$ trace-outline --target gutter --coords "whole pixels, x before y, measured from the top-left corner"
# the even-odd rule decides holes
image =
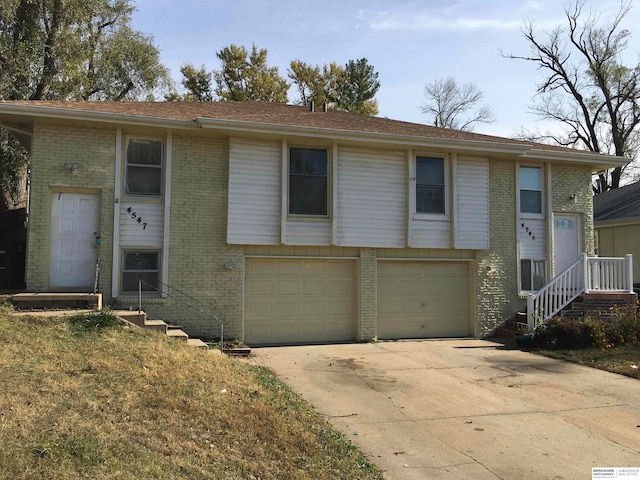
[[[197,128],[192,120],[175,120],[162,117],[152,117],[104,112],[99,112],[40,106],[27,106],[23,104],[17,105],[0,102],[0,114],[8,114],[25,116],[29,116],[37,118],[49,118],[58,119],[63,118],[67,120],[90,121],[113,124],[121,124],[156,127],[184,129],[192,129]]]

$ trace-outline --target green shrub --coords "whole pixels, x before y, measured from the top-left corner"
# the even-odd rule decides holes
[[[584,323],[588,331],[590,340],[590,345],[594,347],[602,348],[606,347],[609,343],[607,339],[605,328],[605,322],[600,319],[591,317],[587,317],[584,319]]]
[[[68,322],[71,330],[78,334],[88,333],[108,328],[112,328],[120,324],[118,318],[112,311],[107,308],[103,308],[101,311],[77,314],[69,318]]]
[[[570,349],[591,347],[608,348],[621,344],[638,343],[640,339],[640,318],[634,309],[622,308],[613,309],[609,318],[588,317],[581,319],[554,318],[536,328],[534,341],[537,346],[552,349]]]
[[[535,334],[534,339],[536,345],[547,348],[560,348],[564,349],[579,348],[584,348],[591,345],[591,341],[589,329],[583,320],[559,318],[554,318],[537,328]]]

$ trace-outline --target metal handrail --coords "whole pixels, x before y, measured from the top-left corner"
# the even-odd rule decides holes
[[[200,315],[206,320],[210,320],[211,318],[219,324],[221,332],[221,346],[223,345],[224,325],[228,323],[224,315],[214,311],[207,305],[177,288],[165,283],[158,281],[162,288],[162,292],[166,297],[171,299],[180,304],[194,311]],[[138,298],[138,304],[139,312],[142,311],[142,284],[158,292],[161,292],[160,288],[138,278],[139,285]],[[172,291],[187,298],[188,301],[175,294],[168,293]],[[212,308],[216,309],[217,305]],[[194,307],[193,303],[197,304]]]

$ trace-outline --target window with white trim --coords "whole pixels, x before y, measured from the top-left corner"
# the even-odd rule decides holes
[[[309,148],[291,147],[289,151],[289,178],[288,213],[294,215],[328,216],[328,154],[327,149],[319,148]]]
[[[162,191],[163,163],[163,141],[155,139],[130,138],[127,143],[126,154],[125,193],[131,195],[160,196]]]
[[[445,163],[445,159],[441,157],[420,156],[416,156],[415,202],[416,208],[416,213],[429,214],[446,214]]]
[[[160,259],[160,251],[156,250],[130,250],[123,252],[121,288],[122,292],[138,292],[140,285],[143,292],[157,292],[159,287]]]
[[[546,284],[546,261],[542,259],[520,259],[520,291],[538,291]]]
[[[542,167],[521,166],[519,170],[520,206],[520,212],[526,214],[543,214],[542,175]]]

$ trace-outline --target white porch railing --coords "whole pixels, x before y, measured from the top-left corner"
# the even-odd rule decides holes
[[[583,253],[578,260],[557,276],[536,293],[529,294],[527,304],[527,317],[528,327],[532,329],[556,315],[582,293],[597,292],[618,292],[633,293],[633,270],[632,255],[628,254],[623,258],[599,257],[588,257]]]

